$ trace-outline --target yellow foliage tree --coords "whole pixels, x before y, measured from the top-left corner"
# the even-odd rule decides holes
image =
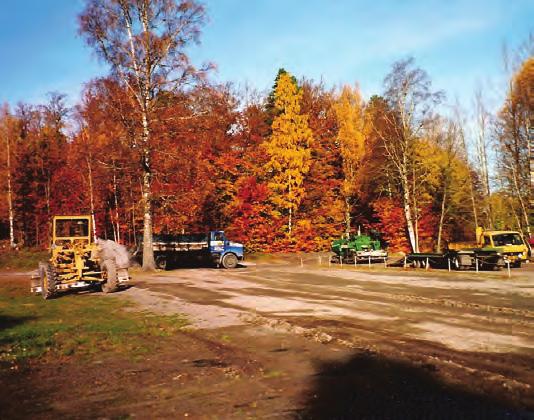
[[[344,181],[343,179],[342,191],[345,202],[345,212],[346,234],[350,234],[351,224],[351,211],[359,189],[358,178],[358,172],[365,154],[365,145],[368,132],[362,98],[358,89],[345,86],[342,91],[334,106],[339,129],[337,137],[339,144],[343,165]]]
[[[532,121],[534,121],[534,57],[530,57],[524,62],[510,81],[508,95],[498,115],[497,122],[497,139],[500,150],[498,158],[498,164],[502,181],[512,203],[512,210],[516,217],[518,228],[522,230],[527,236],[531,236],[531,226],[534,221],[532,206],[534,202],[532,190],[532,176],[530,167],[532,156]]]
[[[272,124],[272,133],[268,140],[263,145],[269,157],[266,167],[267,175],[271,177],[268,185],[272,193],[272,201],[274,205],[280,212],[288,217],[288,235],[291,236],[294,216],[305,193],[303,186],[304,177],[310,168],[311,153],[309,147],[312,140],[312,133],[308,125],[308,116],[300,114],[300,104],[302,93],[289,73],[281,71],[274,92],[274,106],[276,114]]]

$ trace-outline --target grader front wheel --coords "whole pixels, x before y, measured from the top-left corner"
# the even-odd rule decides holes
[[[54,296],[56,292],[56,287],[57,281],[54,269],[50,263],[40,263],[39,267],[39,271],[42,297],[46,300]]]
[[[117,269],[115,261],[111,260],[106,260],[102,265],[102,276],[104,281],[101,286],[104,293],[111,293],[117,291],[119,282],[118,277]]]

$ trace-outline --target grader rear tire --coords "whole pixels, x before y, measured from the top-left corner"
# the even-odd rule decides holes
[[[110,293],[114,292],[118,290],[118,283],[119,285],[117,269],[115,261],[111,260],[105,260],[102,265],[102,275],[104,279],[101,285],[102,291],[105,293]]]
[[[39,263],[39,270],[41,289],[41,294],[44,299],[47,300],[51,298],[56,294],[56,290],[57,280],[54,269],[50,263]]]

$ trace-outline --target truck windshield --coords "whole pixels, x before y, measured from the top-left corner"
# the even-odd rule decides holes
[[[506,234],[502,234],[494,235],[493,238],[494,245],[496,246],[519,245],[523,245],[523,242],[519,234],[515,233],[508,233]]]
[[[56,220],[56,237],[88,237],[88,219],[66,219],[64,220]]]

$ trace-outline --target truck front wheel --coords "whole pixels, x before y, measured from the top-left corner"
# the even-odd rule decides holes
[[[238,264],[238,260],[235,254],[230,253],[223,256],[222,263],[223,267],[227,269],[231,269],[236,268]]]

